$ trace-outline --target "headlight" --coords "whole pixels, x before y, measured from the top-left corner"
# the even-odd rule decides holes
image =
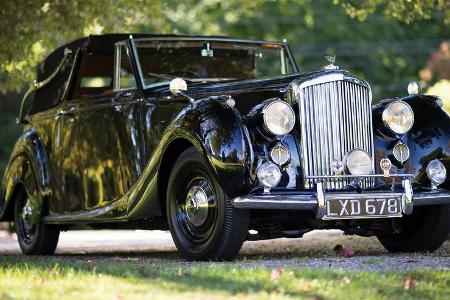
[[[366,151],[360,149],[357,149],[353,150],[347,155],[346,160],[346,164],[348,169],[352,175],[364,175],[371,174],[372,172],[372,160],[370,156]]]
[[[295,124],[295,115],[293,110],[289,104],[281,100],[277,100],[270,103],[264,108],[263,113],[264,124],[268,131],[277,136],[286,134],[290,132],[293,128]]]
[[[259,181],[266,187],[272,187],[277,186],[281,178],[281,172],[278,166],[275,164],[271,162],[267,162],[260,165],[257,170],[257,176]]]
[[[429,162],[429,163],[426,169],[426,172],[428,177],[433,184],[437,186],[441,184],[445,181],[446,177],[446,170],[445,166],[438,160],[436,159]]]
[[[414,114],[412,108],[406,103],[402,101],[394,101],[387,106],[383,112],[382,117],[384,123],[394,132],[398,134],[403,134],[407,132],[412,128],[414,121]]]

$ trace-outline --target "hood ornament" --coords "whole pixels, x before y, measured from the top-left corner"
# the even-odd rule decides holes
[[[329,55],[325,56],[325,58],[329,63],[328,65],[324,66],[324,69],[329,70],[339,69],[339,67],[335,65],[334,64],[336,60],[336,56],[334,55],[330,55],[328,56]]]

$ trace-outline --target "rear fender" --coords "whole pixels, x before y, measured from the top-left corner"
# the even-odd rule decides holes
[[[16,143],[9,162],[5,172],[2,184],[2,196],[0,200],[0,216],[2,220],[12,220],[13,216],[13,200],[20,188],[25,189],[34,211],[39,212],[35,215],[40,218],[42,211],[44,198],[48,196],[49,179],[48,168],[48,160],[43,146],[35,130],[30,129],[21,136]]]

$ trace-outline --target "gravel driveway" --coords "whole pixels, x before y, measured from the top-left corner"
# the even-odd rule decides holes
[[[290,267],[327,268],[349,270],[385,271],[401,271],[415,269],[439,269],[450,270],[450,241],[446,242],[437,252],[430,254],[388,254],[375,238],[366,238],[354,236],[344,236],[341,231],[331,230],[329,231],[314,231],[307,234],[301,239],[279,239],[245,243],[237,259],[230,263],[218,263],[232,266],[248,268],[262,267],[267,268]],[[57,250],[57,255],[62,258],[88,261],[94,259],[100,260],[121,261],[125,260],[142,261],[142,263],[162,263],[175,266],[189,267],[212,263],[190,263],[180,259],[169,233],[160,231],[138,231],[71,231],[62,233],[60,239]],[[0,231],[0,254],[19,255],[20,251],[15,236]],[[341,244],[345,247],[351,247],[355,253],[354,257],[346,258],[336,254],[333,249],[337,244]]]

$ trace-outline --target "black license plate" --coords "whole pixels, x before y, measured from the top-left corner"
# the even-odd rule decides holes
[[[351,198],[340,197],[326,199],[326,206],[327,212],[324,219],[349,219],[368,218],[391,217],[399,217],[402,215],[401,210],[401,197],[373,197]]]

